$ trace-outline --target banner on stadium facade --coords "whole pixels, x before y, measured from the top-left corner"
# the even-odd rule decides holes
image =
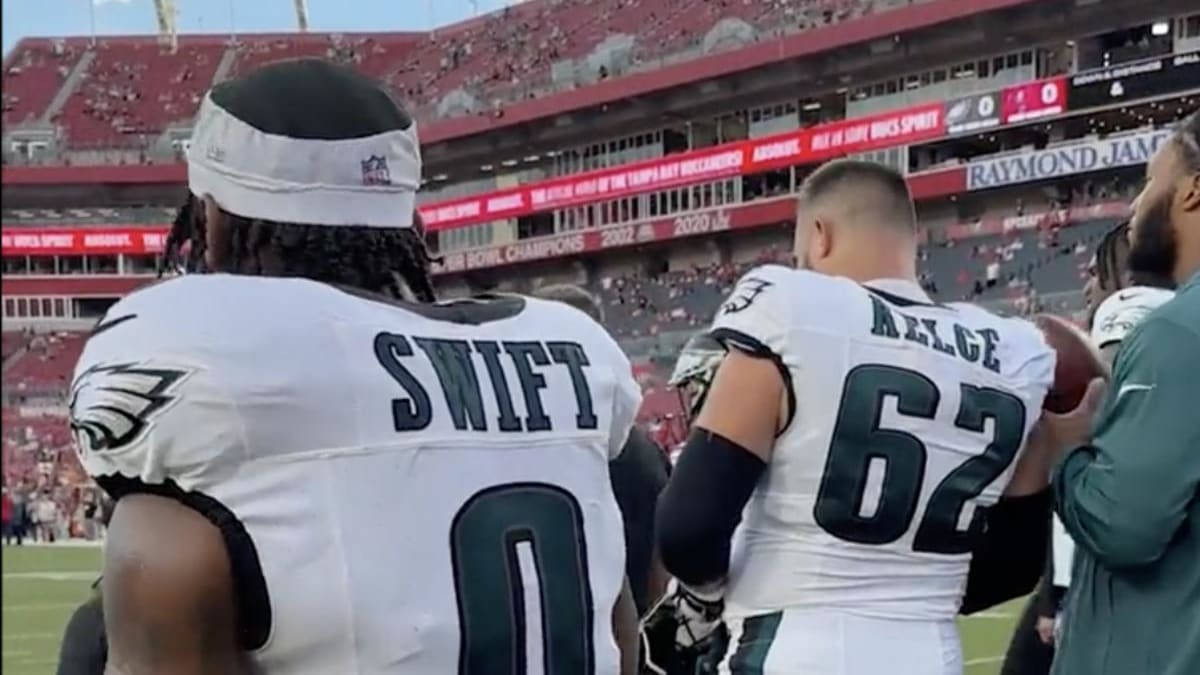
[[[1086,71],[1071,77],[1068,98],[1072,109],[1087,108],[1192,90],[1200,86],[1200,51],[1191,52]]]
[[[1026,152],[972,162],[967,165],[967,190],[987,189],[1119,167],[1134,166],[1145,163],[1172,134],[1166,130],[1152,130],[1050,147],[1039,151]]]
[[[789,196],[772,200],[686,213],[641,223],[615,225],[585,231],[534,238],[500,246],[445,254],[435,268],[436,273],[458,272],[644,244],[659,243],[674,239],[703,235],[785,221],[794,216],[794,198]],[[169,227],[153,227],[50,229],[23,231],[6,230],[2,232],[3,256],[88,255],[154,255],[162,252]]]
[[[791,220],[794,215],[792,198],[781,198],[757,203],[691,213],[641,224],[616,226],[534,239],[501,246],[447,254],[434,268],[434,274],[449,274],[504,266],[659,242],[677,238],[764,226]],[[953,240],[1039,227],[1054,224],[1123,217],[1129,212],[1127,202],[1106,202],[1091,205],[1012,216],[988,218],[970,223],[949,226],[945,232],[945,239]],[[12,292],[9,286],[20,285],[21,290],[12,294],[85,294],[91,291],[122,294],[137,286],[145,277],[113,277],[91,278],[72,275],[26,278],[21,275],[11,275],[6,278],[5,293]],[[146,228],[140,234],[166,236],[166,228]],[[46,286],[35,292],[24,285]],[[6,255],[21,254],[9,250],[6,238]],[[151,251],[130,251],[144,254]]]
[[[418,208],[429,231],[522,216],[537,212],[582,205],[775,169],[867,151],[903,145],[940,137],[945,134],[944,103],[921,105],[862,118],[819,125],[809,129],[793,131],[598,171],[594,171],[473,197],[423,205]]]
[[[1066,83],[1065,78],[1056,78],[1052,79],[1028,82],[1008,87],[1001,92],[1002,104],[1001,123],[1006,124],[1017,124],[1062,114],[1067,108]]]
[[[980,131],[997,127],[1001,125],[1001,92],[990,92],[956,99],[947,103],[946,112],[946,122],[947,132],[951,134],[966,133]]]
[[[530,239],[467,254],[447,253],[444,269],[463,270],[584,252],[589,252],[622,246],[661,242],[671,239],[767,224],[793,218],[794,196],[782,196],[761,201],[687,213],[639,223],[623,223],[581,233],[562,234]],[[163,226],[112,228],[73,227],[4,227],[2,253],[4,257],[59,255],[153,255],[162,252],[169,227]],[[922,199],[961,193],[966,187],[965,169],[961,166],[913,174],[908,177],[914,198]],[[455,256],[470,256],[460,262]]]
[[[163,250],[169,227],[143,227],[131,226],[120,228],[105,227],[101,228],[10,228],[0,233],[0,242],[4,256],[25,255],[39,256],[60,255],[143,255],[159,253]]]
[[[515,242],[509,244],[467,251],[444,254],[435,266],[435,273],[455,273],[608,250],[766,225],[791,220],[795,215],[794,197],[687,213],[637,224],[623,224]]]

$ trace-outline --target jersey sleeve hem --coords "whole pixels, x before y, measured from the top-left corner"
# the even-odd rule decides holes
[[[239,645],[246,651],[259,651],[269,642],[274,625],[271,602],[265,577],[254,541],[239,518],[227,507],[215,498],[201,492],[184,490],[169,478],[160,483],[149,483],[117,473],[94,476],[96,483],[115,500],[131,494],[149,494],[173,500],[194,511],[219,530],[229,559],[232,580],[237,597],[238,624],[237,631]]]
[[[766,344],[754,337],[736,329],[727,327],[718,327],[710,330],[710,335],[727,349],[734,348],[751,357],[770,360],[774,365],[781,376],[786,394],[787,407],[786,418],[784,422],[776,432],[776,438],[783,435],[790,427],[796,414],[796,395],[790,370],[784,362],[782,356],[774,351]]]

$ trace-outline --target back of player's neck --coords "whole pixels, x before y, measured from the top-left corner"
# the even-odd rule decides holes
[[[843,276],[859,283],[864,283],[879,280],[896,280],[916,284],[917,282],[914,266],[882,261],[874,261],[862,260],[847,265],[839,272],[839,276]]]

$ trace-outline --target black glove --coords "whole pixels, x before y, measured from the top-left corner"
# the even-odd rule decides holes
[[[652,608],[642,623],[641,632],[647,668],[656,675],[692,675],[698,672],[698,665],[707,662],[704,658],[716,643],[723,643],[726,633],[720,618],[724,607],[721,591],[707,593],[692,589],[673,580],[667,594]]]

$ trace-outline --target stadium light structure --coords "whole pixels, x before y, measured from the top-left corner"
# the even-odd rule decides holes
[[[177,49],[177,11],[174,0],[154,0],[159,37],[174,50]]]
[[[308,31],[308,19],[307,0],[293,0],[294,4],[298,30],[303,33]]]

